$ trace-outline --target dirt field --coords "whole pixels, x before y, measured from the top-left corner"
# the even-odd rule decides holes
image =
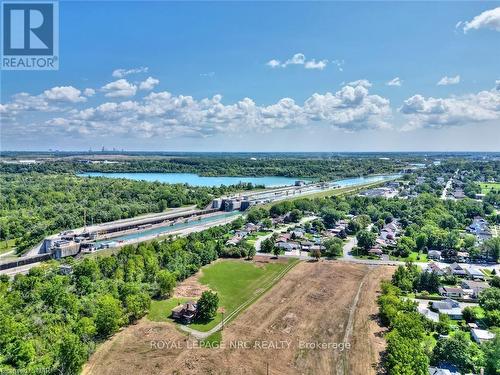
[[[196,298],[200,297],[203,292],[210,289],[207,286],[200,284],[198,280],[201,274],[201,271],[198,271],[196,274],[184,280],[184,281],[174,288],[173,297],[177,297]]]
[[[84,374],[258,374],[376,374],[379,354],[384,347],[381,330],[376,321],[376,299],[381,279],[390,277],[394,269],[382,266],[372,267],[363,265],[338,262],[321,261],[311,263],[303,262],[296,266],[268,292],[223,330],[221,347],[215,348],[201,348],[169,323],[154,323],[144,319],[137,324],[127,328],[102,345],[92,357],[84,370]]]

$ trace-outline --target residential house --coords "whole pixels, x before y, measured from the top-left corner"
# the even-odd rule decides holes
[[[439,276],[443,276],[445,273],[445,271],[439,267],[436,263],[432,262],[427,265],[427,271],[432,272]]]
[[[439,287],[439,294],[445,297],[456,298],[462,298],[464,295],[464,291],[462,288],[452,287]]]
[[[479,344],[492,340],[495,338],[495,334],[487,330],[473,328],[472,330],[471,328],[471,334],[474,341]]]
[[[367,252],[371,255],[373,255],[381,257],[383,255],[383,251],[378,247],[373,247]]]
[[[226,244],[226,245],[231,246],[235,246],[241,242],[248,234],[248,232],[246,231],[236,231],[232,238],[227,241]]]
[[[429,250],[427,255],[429,259],[436,260],[438,261],[441,260],[441,251],[435,250]]]
[[[469,267],[471,268],[466,269],[466,273],[468,278],[472,280],[485,280],[485,276],[484,275],[479,269],[473,267]]]
[[[470,233],[475,235],[476,236],[476,240],[478,243],[482,243],[486,240],[490,239],[492,236],[491,230],[490,230],[488,222],[483,218],[479,216],[478,216],[473,219],[473,221],[471,224],[467,229]]]
[[[417,186],[418,185],[425,183],[426,178],[422,176],[418,176],[420,177],[417,177],[415,182]]]
[[[319,251],[323,252],[326,248],[324,246],[316,244],[314,244],[310,247],[309,251],[321,250]]]
[[[458,188],[454,190],[452,194],[453,197],[458,200],[466,198],[463,190],[464,189]]]
[[[460,375],[460,372],[453,370],[454,369],[451,370],[447,368],[435,367],[430,367],[428,368],[429,372],[429,375]]]
[[[177,320],[185,324],[188,324],[192,322],[196,316],[197,310],[197,303],[193,301],[189,301],[184,304],[181,304],[176,307],[172,309],[171,315],[173,319]]]
[[[458,302],[452,299],[447,298],[441,301],[436,301],[432,302],[432,309],[440,314],[448,315],[451,319],[458,320],[462,319],[462,311]]]
[[[295,230],[291,232],[292,238],[299,239],[304,237],[304,231],[300,230]]]
[[[446,272],[449,274],[461,277],[465,277],[468,275],[467,274],[464,268],[457,263],[455,262],[446,268]]]
[[[244,230],[249,233],[252,233],[258,231],[260,229],[260,225],[255,224],[251,223],[247,223],[244,227]]]
[[[469,280],[463,280],[461,283],[461,287],[463,288],[465,292],[467,292],[474,298],[478,298],[479,294],[484,290],[488,288],[489,288],[489,284],[485,282]]]
[[[286,242],[291,239],[291,234],[289,233],[284,233],[280,235],[279,236],[276,241],[277,243],[280,242]]]
[[[291,251],[300,249],[300,245],[296,242],[280,242],[276,243],[276,247],[277,247],[284,250],[285,251]]]
[[[308,241],[302,241],[300,245],[301,245],[301,250],[304,251],[310,251],[312,247],[314,244],[312,242]]]
[[[424,316],[428,319],[437,323],[438,321],[439,323],[439,314],[435,312],[432,311],[426,307],[420,306],[417,307],[418,312]]]

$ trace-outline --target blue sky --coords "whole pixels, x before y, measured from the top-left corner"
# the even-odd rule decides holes
[[[377,2],[265,3],[71,2],[60,2],[60,69],[56,71],[2,71],[2,149],[98,149],[103,146],[139,150],[254,151],[489,150],[499,150],[500,126],[500,2]],[[117,69],[136,71],[120,75]]]

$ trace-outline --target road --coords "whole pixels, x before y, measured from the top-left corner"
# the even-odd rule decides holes
[[[446,200],[447,199],[447,195],[448,191],[451,187],[453,181],[453,177],[451,177],[447,182],[442,192],[441,197],[442,200]]]
[[[352,260],[356,259],[351,253],[352,250],[357,243],[357,240],[355,236],[351,236],[353,237],[349,237],[347,242],[344,244],[343,251],[343,259],[346,260]]]
[[[448,190],[452,187],[453,179],[457,177],[459,172],[459,169],[457,169],[447,182],[445,186],[441,195],[441,199],[444,200],[449,199],[447,198],[448,192]]]
[[[13,268],[6,269],[4,270],[0,270],[0,275],[4,274],[10,277],[12,277],[16,275],[17,274],[27,274],[31,268],[41,265],[42,262],[35,262],[37,263],[33,263]]]

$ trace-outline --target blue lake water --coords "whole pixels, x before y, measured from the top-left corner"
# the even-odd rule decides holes
[[[295,178],[276,176],[250,177],[228,176],[201,176],[191,173],[111,173],[89,172],[78,174],[78,176],[85,177],[97,177],[120,178],[135,180],[142,180],[152,182],[158,182],[174,184],[180,183],[183,184],[188,184],[192,186],[199,186],[208,187],[226,185],[236,185],[240,183],[251,183],[254,185],[263,185],[267,187],[276,187],[293,185],[296,180],[300,180],[300,178]]]
[[[255,185],[263,185],[267,187],[276,187],[293,185],[296,180],[303,180],[305,179],[279,176],[247,177],[233,176],[213,176],[208,177],[190,173],[128,173],[114,172],[108,173],[92,172],[77,174],[81,177],[95,177],[118,178],[175,184],[177,183],[208,187],[226,185],[236,185],[241,182],[246,183],[251,183]],[[336,185],[343,187],[353,186],[373,182],[388,180],[400,176],[398,175],[377,175],[375,176],[359,177],[342,179],[334,181]]]

